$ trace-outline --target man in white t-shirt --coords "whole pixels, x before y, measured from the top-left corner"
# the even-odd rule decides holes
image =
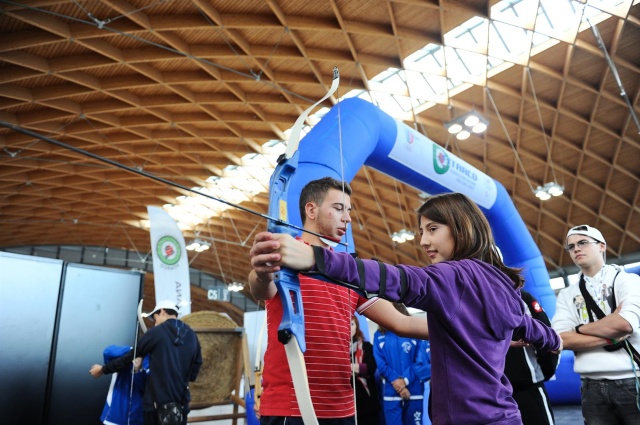
[[[640,412],[637,399],[638,395],[636,372],[640,367],[634,360],[633,351],[640,348],[640,276],[627,273],[618,266],[605,264],[606,243],[601,231],[586,224],[569,229],[566,239],[566,249],[574,262],[580,269],[580,282],[562,290],[558,296],[555,314],[551,325],[562,337],[564,348],[575,351],[574,371],[581,375],[581,396],[583,416],[587,425],[640,424]]]

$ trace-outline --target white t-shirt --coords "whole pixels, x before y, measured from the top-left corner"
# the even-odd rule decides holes
[[[610,315],[612,311],[607,300],[612,294],[612,285],[615,292],[616,306],[623,306],[619,313],[631,326],[634,332],[628,340],[636,349],[640,351],[640,276],[633,274],[627,273],[617,266],[606,265],[593,278],[585,277],[585,287],[594,300],[606,315]],[[630,356],[624,348],[610,353],[601,347],[575,352],[574,371],[583,377],[594,379],[622,379],[634,377]],[[589,323],[589,314],[578,284],[576,283],[560,291],[556,305],[556,312],[552,320],[552,328],[560,333],[574,330],[577,325]]]

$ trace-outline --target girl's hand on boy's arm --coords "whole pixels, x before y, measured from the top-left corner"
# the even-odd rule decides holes
[[[510,348],[517,348],[528,347],[532,344],[527,343],[521,339],[517,341],[511,341],[510,344]]]
[[[558,349],[553,351],[551,351],[551,353],[556,354],[560,354],[560,353],[563,349],[563,340],[561,336],[556,332],[560,341],[560,345]],[[555,333],[555,330],[554,331]]]

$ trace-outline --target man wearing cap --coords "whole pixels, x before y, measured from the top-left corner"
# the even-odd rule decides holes
[[[551,326],[562,336],[564,348],[575,351],[574,371],[581,376],[582,412],[586,425],[615,424],[640,424],[640,411],[636,399],[638,394],[634,370],[640,369],[634,358],[640,359],[636,350],[640,348],[640,276],[628,273],[618,266],[605,264],[606,243],[601,231],[586,224],[569,229],[566,239],[566,249],[574,262],[580,269],[580,282],[563,289],[558,295],[556,309]]]
[[[183,407],[182,424],[186,424],[190,398],[188,382],[195,381],[202,364],[201,348],[195,332],[186,324],[178,319],[178,308],[174,302],[166,300],[158,302],[154,309],[144,316],[155,322],[155,327],[151,329],[141,337],[135,355],[140,358],[149,355],[150,361],[149,368],[151,372],[146,382],[143,400],[144,425],[158,425],[158,418],[156,412],[157,406],[174,402],[180,403]],[[126,354],[103,365],[93,365],[89,372],[96,378],[130,367],[135,353],[133,349]]]

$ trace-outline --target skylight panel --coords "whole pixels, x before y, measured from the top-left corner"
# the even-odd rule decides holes
[[[486,81],[487,61],[486,55],[484,55],[460,49],[446,47],[445,50],[447,61],[447,76],[461,81],[479,85],[485,85]]]
[[[566,0],[541,0],[535,27],[535,32],[569,43],[573,43],[575,39],[581,21],[583,9],[582,7],[573,7],[577,3]]]
[[[495,22],[509,23],[518,27],[533,31],[536,19],[538,6],[538,0],[505,0],[494,5],[491,9],[491,19]]]
[[[527,65],[532,45],[533,32],[525,29],[504,23],[495,21],[490,27],[489,44],[488,56],[495,57],[507,61],[523,65]]]
[[[589,17],[593,17],[598,14],[602,11],[615,16],[622,18],[626,18],[631,4],[636,4],[640,3],[640,0],[620,0],[616,1],[610,0],[589,0],[587,9],[595,9],[593,8],[599,9],[593,12],[594,15]]]
[[[270,160],[275,159],[286,151],[286,145],[284,141],[275,139],[272,139],[262,145],[263,151],[263,156]]]
[[[380,107],[383,111],[392,116],[398,117],[399,116],[403,116],[406,112],[399,103],[394,96],[385,93],[375,92],[371,91],[371,95],[375,104]]]
[[[444,35],[444,46],[462,49],[482,54],[486,54],[488,39],[488,30],[489,20],[478,17],[474,17],[455,28]]]
[[[413,97],[430,98],[434,95],[440,95],[446,92],[446,85],[445,78],[431,75],[427,78],[421,72],[406,71],[407,83],[410,88],[410,92]]]
[[[405,70],[409,70],[438,76],[442,76],[445,74],[444,67],[444,47],[430,44],[419,50],[408,57],[403,61]]]
[[[389,93],[404,93],[407,89],[406,84],[399,74],[399,70],[396,68],[390,68],[385,71],[374,78],[370,81],[383,84],[388,90],[385,90]]]
[[[413,105],[411,99],[407,96],[393,96],[393,97],[399,106],[405,113],[407,112],[411,112],[413,109]]]

